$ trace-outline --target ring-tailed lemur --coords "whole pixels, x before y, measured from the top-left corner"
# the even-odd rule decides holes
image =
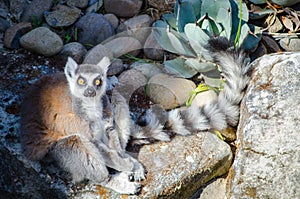
[[[31,87],[26,96],[21,107],[21,141],[24,152],[31,160],[41,160],[47,153],[51,154],[61,167],[70,173],[74,181],[81,181],[86,179],[125,194],[134,194],[138,192],[141,186],[139,182],[145,179],[145,172],[143,166],[134,158],[124,151],[131,134],[131,124],[128,106],[125,99],[116,91],[112,95],[112,104],[108,103],[106,95],[106,72],[110,62],[108,58],[104,57],[100,63],[96,65],[86,64],[79,65],[73,60],[69,58],[65,67],[64,74],[60,73],[44,76]],[[158,132],[151,137],[161,140],[169,141],[169,137],[163,132]],[[107,167],[112,168],[119,172],[113,175],[110,175]]]
[[[111,102],[105,94],[106,84],[106,72],[110,63],[109,59],[105,57],[96,65],[87,64],[79,65],[69,57],[64,72],[45,76],[35,83],[27,93],[21,107],[21,142],[25,153],[31,160],[41,160],[48,152],[52,155],[63,169],[71,173],[74,181],[79,181],[86,179],[125,194],[136,194],[140,189],[141,185],[139,181],[145,179],[145,172],[143,166],[135,159],[128,154],[125,149],[130,136],[138,139],[151,138],[164,141],[170,140],[167,134],[163,132],[163,126],[154,115],[150,115],[150,123],[145,128],[135,127],[130,119],[128,105],[123,96],[119,94],[117,90],[112,93]],[[243,93],[249,79],[247,72],[249,67],[242,52],[230,48],[229,42],[223,39],[210,39],[208,46],[216,62],[220,64],[226,80],[225,88],[219,95],[217,102],[201,107],[190,107],[185,110],[176,109],[168,112],[167,126],[171,127],[174,132],[183,135],[212,128],[223,130],[228,125],[237,125],[239,110],[238,105],[242,99]],[[108,167],[115,169],[118,173],[111,175],[108,171]]]

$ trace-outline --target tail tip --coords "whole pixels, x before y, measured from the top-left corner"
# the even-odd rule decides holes
[[[225,51],[229,49],[229,48],[233,46],[233,43],[229,41],[226,37],[222,37],[221,36],[217,37],[213,37],[208,40],[208,44],[207,47],[210,51],[214,52],[219,51]]]

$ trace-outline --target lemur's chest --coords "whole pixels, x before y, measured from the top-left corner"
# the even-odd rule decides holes
[[[98,112],[102,111],[101,107],[98,107],[91,104],[87,106],[82,107],[78,110],[77,106],[70,95],[66,92],[67,93],[60,93],[63,94],[58,96],[52,100],[52,106],[53,112],[52,116],[48,116],[53,118],[52,124],[49,124],[51,129],[64,135],[71,135],[76,134],[81,135],[88,139],[101,139],[103,132],[101,128],[102,115]]]

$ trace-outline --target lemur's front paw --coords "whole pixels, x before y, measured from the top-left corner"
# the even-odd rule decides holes
[[[128,182],[126,185],[125,189],[124,189],[126,193],[127,194],[137,194],[141,191],[142,185],[140,183],[136,182]]]
[[[136,181],[142,181],[146,179],[146,174],[144,170],[145,169],[141,169],[139,170],[133,171],[131,174],[131,179],[129,180]]]
[[[139,182],[135,182],[129,181],[127,172],[121,172],[112,176],[110,180],[105,184],[104,185],[105,187],[110,188],[122,194],[138,194],[140,191],[142,186]]]
[[[142,181],[146,179],[146,173],[143,167],[140,163],[136,163],[135,162],[134,169],[129,175],[129,180],[132,181]]]

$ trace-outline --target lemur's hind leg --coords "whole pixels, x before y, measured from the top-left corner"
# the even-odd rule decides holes
[[[129,161],[132,163],[131,173],[129,173],[129,177],[133,180],[136,181],[140,181],[145,179],[145,171],[143,165],[136,159],[130,155],[124,150],[123,150],[119,141],[119,137],[118,134],[117,129],[116,129],[112,127],[111,128],[106,130],[109,138],[109,147],[117,150],[114,152],[110,152],[110,149],[106,149],[108,150],[104,153],[111,156],[109,157],[111,158],[106,158],[112,162],[107,162],[107,165],[111,165],[112,168],[112,164],[120,166],[120,164],[124,164],[120,161],[124,161],[124,160]],[[123,160],[121,160],[116,156],[121,156]],[[103,145],[102,150],[106,148],[108,148],[104,146]],[[122,171],[125,171],[123,167],[118,169],[122,169]]]
[[[141,186],[140,183],[130,181],[128,176],[128,172],[120,172],[113,175],[109,175],[106,165],[105,159],[94,144],[78,135],[74,135],[65,137],[57,141],[57,142],[53,147],[50,153],[58,162],[62,168],[71,173],[74,181],[78,182],[87,179],[94,183],[98,183],[103,186],[123,194],[134,194],[139,192]],[[130,162],[131,166],[133,164]]]
[[[71,173],[74,181],[78,182],[87,179],[91,180],[91,181],[99,183],[108,179],[109,179],[109,173],[105,164],[104,158],[103,157],[95,145],[88,140],[83,138],[79,135],[71,135],[58,140],[53,147],[50,152],[51,156],[52,155],[62,168]]]

